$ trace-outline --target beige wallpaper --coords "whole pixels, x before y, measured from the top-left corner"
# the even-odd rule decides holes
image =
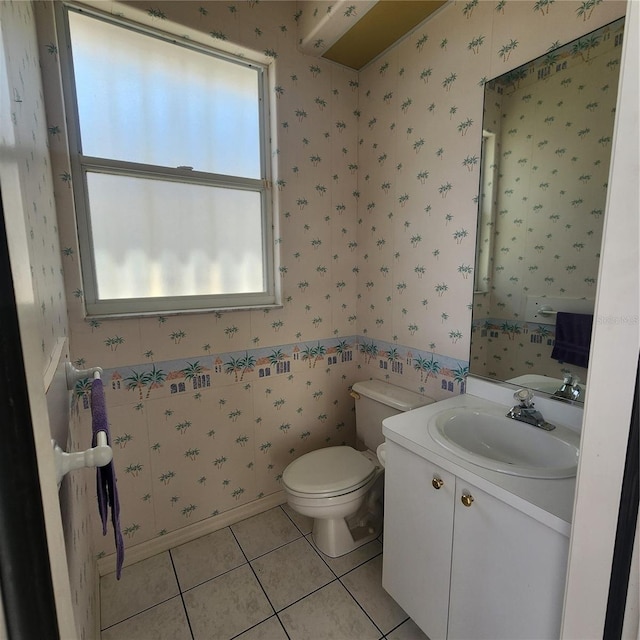
[[[561,378],[565,366],[550,358],[555,331],[554,318],[541,323],[527,322],[525,311],[528,296],[545,296],[560,299],[585,299],[594,302],[599,264],[623,34],[623,24],[616,23],[541,59],[538,65],[527,68],[528,77],[496,87],[490,91],[488,101],[501,107],[485,128],[497,134],[499,166],[495,221],[491,227],[495,240],[492,253],[491,296],[477,296],[474,312],[474,342],[486,337],[484,353],[476,352],[471,371],[503,379],[529,371]],[[586,381],[586,372],[570,365],[569,369]],[[565,310],[559,302],[552,305],[558,310]]]
[[[624,10],[624,3],[592,3],[589,13],[579,2],[545,3],[521,2],[453,2],[360,74],[360,188],[358,240],[360,271],[358,309],[359,333],[393,340],[409,347],[431,345],[435,352],[467,360],[469,349],[484,82],[618,17]],[[577,256],[580,242],[592,259],[587,273],[582,274],[581,296],[593,291],[594,256],[599,250],[599,240],[589,232],[597,215],[589,215],[592,192],[602,193],[603,169],[582,170],[577,175],[592,174],[591,184],[579,214],[592,219],[579,232],[573,252]],[[571,133],[584,149],[580,166],[587,167],[589,153],[600,138],[597,112],[582,107],[594,101],[588,98],[580,106],[591,125],[577,123]],[[510,284],[505,297],[534,283],[508,280],[514,273],[513,265],[500,264],[499,274]],[[612,71],[604,79],[592,82],[590,92],[603,93],[602,110],[608,108],[601,86],[608,84],[616,96]],[[581,143],[577,132],[591,126],[593,134]],[[566,263],[580,265],[575,271],[582,272],[585,258],[579,255]],[[517,262],[524,253],[509,246],[507,255]],[[555,292],[570,286],[564,277],[557,279]],[[542,145],[544,152],[554,156],[555,144]],[[568,219],[557,224],[574,224],[573,233],[578,233],[578,223]],[[508,222],[520,217],[512,206]],[[546,242],[545,252],[553,254],[552,243]],[[569,193],[564,196],[569,202],[580,197]],[[559,114],[554,127],[565,127]],[[551,187],[545,193],[549,210]],[[539,241],[530,250],[537,257]],[[566,152],[568,163],[576,153]],[[580,190],[588,190],[579,179]],[[547,162],[543,156],[535,164]]]
[[[52,175],[47,128],[40,73],[40,61],[33,8],[30,2],[0,2],[1,51],[0,66],[0,152],[3,179],[17,181],[21,191],[25,225],[28,231],[30,268],[36,304],[41,310],[37,331],[41,338],[43,374],[54,356],[57,365],[56,344],[68,335],[68,324],[54,192],[58,183]],[[96,573],[86,478],[83,473],[66,476],[60,493],[61,507],[72,596],[78,638],[92,638],[97,614]],[[72,451],[89,446],[86,432],[80,432],[72,419],[67,440],[58,444]],[[19,210],[5,210],[5,216],[22,215]]]

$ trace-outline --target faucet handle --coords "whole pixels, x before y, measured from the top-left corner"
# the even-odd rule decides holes
[[[575,401],[579,400],[581,395],[582,391],[579,385],[579,378],[575,377],[573,380],[571,390],[571,398]]]
[[[525,388],[521,388],[515,392],[513,396],[515,400],[519,402],[522,407],[528,408],[533,406],[533,402],[534,394],[530,389]]]

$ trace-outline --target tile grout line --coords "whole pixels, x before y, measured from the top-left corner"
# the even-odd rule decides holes
[[[277,614],[276,609],[271,601],[253,567],[240,543],[230,526],[229,528],[230,532],[244,557],[248,566],[255,578],[267,601],[271,607],[273,612],[273,615],[247,629],[244,630],[240,633],[244,633],[250,629],[255,627],[269,619],[275,616],[283,629],[288,639],[290,640],[290,637]],[[281,548],[287,545],[282,545],[277,548]],[[268,554],[262,554],[263,556]],[[235,637],[241,634],[237,634]]]
[[[286,511],[280,506],[281,509],[287,517],[293,524],[297,528],[301,535],[307,542],[324,563],[338,580],[339,576],[327,562],[319,551],[315,546],[309,539],[307,535],[311,536],[313,532],[309,532],[309,534],[305,534],[296,524]]]
[[[397,630],[400,627],[412,619],[408,615],[408,617],[390,630],[385,636],[385,638],[390,634]]]
[[[336,581],[342,586],[352,599],[367,617],[378,631],[381,635],[381,639],[387,636],[374,621],[342,581],[342,578],[354,571],[368,562],[382,554],[382,551],[356,565],[340,576],[334,570],[325,559],[322,554],[300,529],[284,509],[280,506],[281,509],[301,533],[303,537],[320,558],[334,575],[335,579],[301,598],[282,609],[282,611],[302,600],[323,588]],[[379,536],[374,540],[379,542]],[[275,614],[279,615],[280,611]],[[312,532],[308,535],[311,536]]]
[[[351,592],[346,585],[342,583],[341,579],[338,579],[339,582],[352,599],[379,632],[381,634],[381,638],[385,638],[385,633],[381,629],[375,622],[360,603],[357,599]]]
[[[239,637],[255,628],[273,618],[277,619],[285,634],[289,640],[291,640],[290,637],[284,628],[276,613],[250,627],[231,637],[229,640],[234,640]]]
[[[182,587],[181,587],[171,550],[172,549],[168,549],[169,556],[176,580],[177,585],[179,590],[179,593],[186,619],[190,634],[192,640],[195,640],[195,638],[191,624],[189,614],[184,598]]]
[[[200,582],[189,587],[184,589],[180,589],[181,593],[185,594],[206,584],[221,577],[225,576],[234,571],[240,568],[248,563],[245,556],[245,561],[238,565],[234,567],[227,569],[216,575],[205,579]]]
[[[161,605],[165,604],[175,598],[180,594],[176,594],[147,607],[144,608],[126,617],[103,628],[101,627],[100,631],[102,632],[112,628],[124,622],[132,619],[143,613],[147,612]]]
[[[342,574],[338,575],[335,570],[331,567],[323,555],[317,547],[305,536],[305,537],[313,549],[325,563],[327,566],[334,574],[338,580],[349,574],[380,555],[382,555],[382,551],[360,562]],[[371,541],[369,544],[375,541]]]
[[[377,557],[382,555],[382,551],[379,552],[363,561],[347,571],[340,576],[338,576],[338,579],[343,580],[341,579],[353,572]]]
[[[317,588],[305,595],[292,602],[275,613],[278,615],[287,609],[299,603],[309,597],[313,595],[319,591],[332,584],[340,581],[336,578],[331,580],[327,583]]]
[[[280,613],[292,606],[298,603],[332,583],[339,581],[338,577],[328,564],[324,560],[320,555],[320,557],[334,576],[334,578],[327,583],[289,604],[278,611],[272,603],[252,565],[252,561],[264,557],[273,552],[301,539],[303,540],[319,555],[318,551],[315,548],[309,541],[301,530],[280,505],[281,510],[287,518],[294,526],[301,535],[294,539],[258,556],[252,560],[249,560],[236,537],[235,533],[231,531],[248,563],[254,575],[274,612],[275,616],[278,620],[288,639],[291,640],[285,626],[280,617]]]
[[[349,571],[345,572],[342,576],[338,576],[334,569],[330,566],[321,553],[300,529],[280,505],[281,509],[302,535],[312,549],[334,575],[335,579],[325,584],[288,605],[279,611],[275,611],[278,618],[280,613],[290,607],[298,603],[336,581],[344,588],[351,598],[368,618],[381,635],[381,639],[386,637],[386,636],[365,610],[355,597],[344,584],[341,579],[343,577],[354,571],[382,553],[381,552],[351,568]]]
[[[235,534],[232,529],[233,524],[228,527],[234,537],[244,556],[247,562],[249,563],[265,556],[272,552],[282,548],[291,543],[297,540],[301,537],[305,538],[305,535],[295,523],[281,507],[281,505],[274,507],[273,509],[279,508],[299,532],[300,536],[279,545],[270,550],[260,554],[250,560],[248,558]]]
[[[338,578],[339,582],[345,589],[360,608],[379,631],[382,635],[382,638],[386,638],[387,634],[383,632],[379,626],[375,622],[360,603],[357,598],[353,595],[349,589],[342,581],[343,578],[373,559],[383,554],[383,550],[379,553],[348,571]],[[388,632],[389,634],[410,619],[410,618],[407,614],[407,618],[401,622]]]

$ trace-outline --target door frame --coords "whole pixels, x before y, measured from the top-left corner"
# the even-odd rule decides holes
[[[581,444],[565,597],[562,639],[579,639],[603,637],[625,461],[628,442],[640,346],[639,307],[638,241],[640,198],[638,191],[639,155],[638,143],[639,135],[638,113],[640,41],[640,2],[629,0],[627,6],[619,92],[617,105],[602,252],[599,275]],[[637,624],[638,608],[627,611]]]
[[[41,493],[38,476],[38,467],[24,363],[2,202],[2,194],[0,188],[0,406],[3,418],[2,443],[0,450],[0,580],[5,611],[6,630],[9,638],[59,638],[58,626]]]

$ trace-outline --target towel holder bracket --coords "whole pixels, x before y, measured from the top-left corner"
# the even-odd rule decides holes
[[[528,322],[546,324],[555,324],[556,318],[558,312],[565,312],[585,314],[593,314],[594,308],[594,300],[585,298],[553,297],[549,296],[529,295],[526,298],[526,306],[524,316],[524,320]]]
[[[73,390],[77,382],[84,379],[96,377],[96,374],[101,377],[103,373],[103,369],[100,367],[94,367],[86,369],[77,369],[71,362],[65,362],[65,371],[68,390]]]
[[[107,432],[101,430],[96,432],[96,445],[83,451],[69,453],[64,451],[55,440],[51,439],[58,487],[59,489],[63,478],[69,471],[87,467],[102,467],[107,465],[113,460],[113,451],[108,442]],[[104,370],[100,367],[95,367],[88,369],[76,369],[68,360],[65,364],[65,370],[67,389],[71,392],[78,381],[91,377],[95,379],[101,378]]]
[[[111,447],[107,443],[107,437],[105,432],[102,431],[97,433],[97,445],[86,450],[78,452],[68,453],[62,450],[58,444],[52,439],[52,444],[56,470],[57,482],[59,488],[63,478],[69,471],[87,467],[100,467],[105,466],[111,462],[113,458],[113,452]]]

